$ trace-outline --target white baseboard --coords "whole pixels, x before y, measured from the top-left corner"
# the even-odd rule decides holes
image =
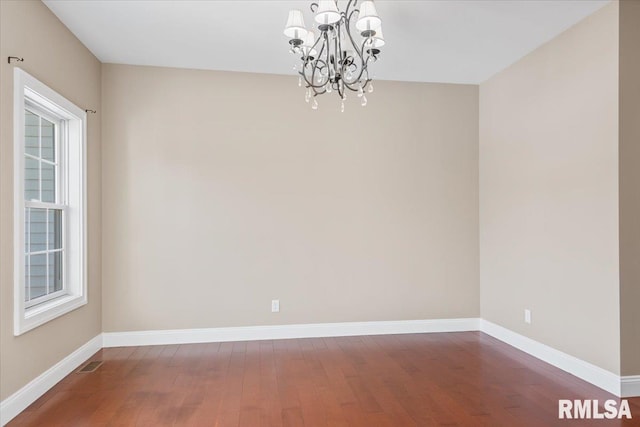
[[[441,319],[398,321],[383,321],[307,324],[216,328],[169,330],[159,330],[124,332],[103,332],[103,346],[108,347],[196,343],[301,338],[370,335],[418,333],[474,331],[479,330],[480,318],[463,318],[461,319]]]
[[[617,396],[624,397],[640,396],[640,376],[621,377],[611,372],[483,319],[473,318],[443,319],[398,321],[383,321],[282,325],[194,329],[135,331],[129,332],[103,332],[103,347],[182,344],[197,343],[323,337],[416,333],[481,331]]]
[[[617,396],[621,396],[621,377],[611,372],[529,338],[493,323],[483,319],[479,330],[491,336],[571,374],[579,378],[605,390]]]
[[[621,377],[621,397],[640,397],[640,375],[635,376],[625,376]]]
[[[0,402],[0,424],[3,426],[10,421],[66,376],[73,371],[82,363],[102,348],[102,337],[101,334],[95,337],[40,375],[12,395]]]
[[[640,375],[622,377],[582,360],[483,319],[475,318],[462,318],[460,319],[445,319],[332,323],[195,329],[138,331],[130,332],[107,332],[97,336],[69,355],[15,393],[0,403],[0,424],[4,426],[12,419],[97,351],[104,347],[181,344],[194,343],[299,338],[420,333],[481,331],[556,367],[572,374],[619,397],[631,397],[640,396]]]

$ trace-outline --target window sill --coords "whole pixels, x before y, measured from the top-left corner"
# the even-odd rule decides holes
[[[17,336],[74,310],[86,304],[87,300],[86,296],[80,295],[65,295],[24,310],[23,313],[17,313],[17,317],[14,330],[14,335]]]

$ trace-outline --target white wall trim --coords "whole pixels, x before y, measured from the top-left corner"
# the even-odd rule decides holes
[[[421,333],[481,331],[539,359],[620,397],[631,397],[640,396],[640,375],[622,377],[596,366],[486,320],[477,318],[461,318],[457,319],[445,319],[328,323],[193,329],[136,331],[128,332],[106,332],[95,337],[12,395],[0,402],[0,424],[4,426],[16,416],[101,348],[125,346],[159,345],[277,339]]]
[[[397,321],[383,321],[280,325],[194,329],[137,331],[129,332],[103,332],[103,347],[151,345],[161,345],[195,343],[300,338],[395,334],[473,331],[479,331],[480,319],[476,318],[462,318],[460,319],[440,319]]]
[[[102,348],[102,335],[99,334],[30,382],[12,395],[0,402],[0,424],[3,426],[10,421],[66,376],[73,371],[82,363]]]
[[[625,376],[621,377],[621,397],[636,397],[640,396],[640,374],[635,376]]]
[[[103,347],[109,347],[178,344],[300,338],[417,333],[481,331],[564,371],[620,397],[640,396],[640,376],[621,377],[611,372],[486,320],[477,318],[462,318],[458,319],[441,319],[398,321],[383,321],[307,324],[238,327],[118,332],[103,332]]]
[[[480,330],[489,335],[558,368],[563,370],[579,378],[605,390],[617,396],[621,396],[621,379],[618,375],[580,359],[560,351],[486,320],[482,319],[480,323]]]

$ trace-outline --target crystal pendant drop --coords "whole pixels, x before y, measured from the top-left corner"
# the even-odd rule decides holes
[[[344,100],[342,100],[341,103],[341,110],[339,111],[344,112],[345,108]]]
[[[298,86],[301,87],[302,85],[302,78],[300,75],[298,78]]]
[[[311,95],[311,90],[309,87],[305,93],[305,102],[309,103]]]
[[[313,110],[317,110],[318,108],[318,103],[316,99],[314,97],[312,104],[312,108]]]
[[[361,84],[358,89],[358,91],[357,96],[359,97],[363,97],[364,94],[363,89]]]
[[[370,83],[369,85],[368,92],[371,93],[374,91],[373,84],[374,83]]]
[[[328,84],[326,89],[327,93],[331,93],[332,91],[332,86],[330,82],[329,84]]]
[[[363,95],[361,100],[361,104],[364,108],[367,104],[367,99],[365,95]]]

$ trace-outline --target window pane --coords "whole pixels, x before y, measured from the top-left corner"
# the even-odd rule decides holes
[[[29,252],[45,251],[46,247],[46,209],[30,208],[30,214],[27,219],[27,224],[25,224],[29,231]]]
[[[26,110],[25,111],[25,153],[38,157],[40,156],[39,147],[39,116],[36,115]]]
[[[46,283],[46,265],[47,257],[44,253],[39,255],[31,255],[30,258],[29,272],[30,278],[29,284],[30,292],[30,300],[47,294]]]
[[[34,200],[40,200],[39,187],[39,161],[25,156],[25,199],[29,201]]]
[[[49,209],[47,212],[48,234],[48,248],[49,250],[62,248],[62,211],[55,209]]]
[[[49,253],[48,273],[49,287],[49,293],[62,290],[62,252]]]
[[[54,124],[46,119],[42,118],[41,121],[41,158],[47,160],[54,162],[55,161],[54,144]]]
[[[46,202],[55,202],[55,166],[41,161],[41,201]]]

